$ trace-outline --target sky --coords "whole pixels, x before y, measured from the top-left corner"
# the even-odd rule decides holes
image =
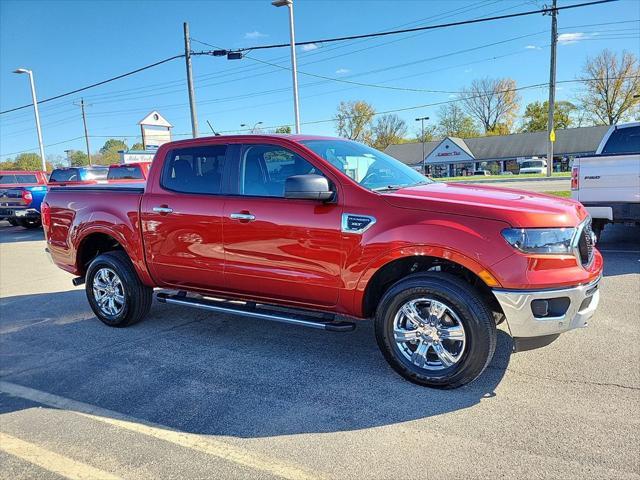
[[[189,22],[193,51],[210,50],[204,43],[228,49],[289,42],[289,24],[286,9],[272,6],[270,0],[180,1],[60,1],[0,0],[0,111],[32,103],[27,76],[11,73],[18,67],[33,70],[39,101],[184,52],[183,22]],[[379,112],[394,111],[408,123],[410,136],[418,132],[417,116],[437,117],[438,103],[452,101],[473,79],[511,77],[521,86],[549,82],[550,16],[537,15],[377,38],[297,47],[302,133],[335,135],[335,122],[331,121],[341,100],[366,100]],[[184,59],[180,58],[141,73],[39,106],[46,157],[64,157],[65,149],[85,150],[79,100],[84,97],[92,153],[109,138],[123,139],[130,145],[140,141],[138,121],[155,109],[174,125],[173,139],[189,138],[191,129]],[[211,134],[207,120],[217,132],[234,133],[242,131],[241,124],[275,127],[294,123],[289,48],[255,50],[239,61],[205,55],[192,58],[200,134]],[[464,20],[542,8],[543,0],[338,0],[294,0],[296,38],[299,42]],[[572,100],[579,92],[579,84],[561,82],[576,79],[587,57],[596,55],[603,49],[640,53],[640,0],[623,0],[613,3],[561,11],[558,17],[557,100]],[[19,152],[39,150],[32,107],[0,115],[0,161],[9,160]],[[547,87],[520,90],[522,105],[549,97]],[[558,0],[558,6],[580,3],[584,0]]]

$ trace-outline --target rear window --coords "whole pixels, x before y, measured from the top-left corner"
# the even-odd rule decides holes
[[[602,152],[604,154],[624,154],[640,152],[640,126],[635,127],[617,128],[611,135]]]
[[[164,188],[179,192],[199,194],[219,194],[222,190],[222,182],[227,146],[223,145],[212,145],[208,146],[183,148],[172,150],[169,154],[165,162],[161,184]]]
[[[107,179],[109,168],[94,168],[92,169],[87,169],[83,172],[81,172],[81,180],[105,180]]]
[[[55,169],[52,173],[49,180],[51,182],[60,182],[79,181],[78,170],[76,169]]]
[[[107,178],[110,180],[131,179],[144,179],[144,177],[141,168],[138,166],[128,166],[124,165],[122,166],[114,167],[110,167]]]
[[[15,175],[11,174],[6,174],[4,175],[0,175],[0,184],[13,184],[17,183]]]

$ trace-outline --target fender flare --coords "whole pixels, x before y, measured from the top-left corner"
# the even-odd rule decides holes
[[[489,274],[497,284],[488,287],[495,288],[501,286],[496,277],[491,270],[468,256],[448,247],[433,245],[423,244],[401,247],[388,251],[371,261],[364,269],[358,280],[357,284],[353,297],[353,311],[362,313],[364,297],[367,287],[375,274],[377,272],[386,265],[394,261],[404,258],[419,256],[426,256],[444,259],[460,265],[466,268],[472,272],[486,283],[484,275]]]

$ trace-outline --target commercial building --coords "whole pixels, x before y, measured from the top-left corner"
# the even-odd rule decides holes
[[[424,165],[426,173],[434,177],[447,177],[473,175],[474,171],[486,170],[494,174],[509,172],[518,173],[523,162],[535,159],[546,159],[548,137],[546,132],[532,132],[507,135],[470,138],[447,137],[436,141],[425,142],[424,146],[425,158],[422,157],[423,144],[419,142],[389,145],[385,152],[406,164],[422,171]],[[593,154],[610,126],[595,126],[556,130],[556,140],[554,146],[553,172],[569,171],[574,156]]]

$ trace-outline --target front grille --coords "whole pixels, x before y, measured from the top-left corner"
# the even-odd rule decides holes
[[[580,258],[581,264],[584,266],[588,266],[591,262],[593,258],[594,252],[594,242],[592,230],[591,225],[591,221],[589,218],[584,224],[580,233],[578,244],[578,250]]]

